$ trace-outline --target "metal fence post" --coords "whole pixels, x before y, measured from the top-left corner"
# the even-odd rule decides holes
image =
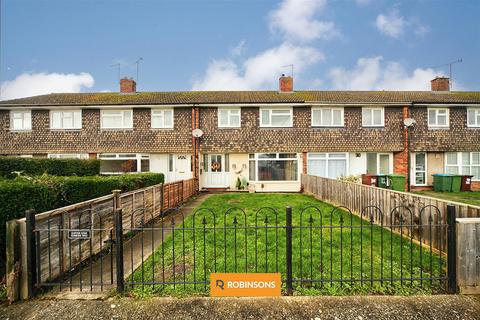
[[[122,209],[117,209],[115,212],[115,236],[116,258],[116,272],[117,292],[121,294],[124,290],[124,275],[123,252],[123,228]]]
[[[286,277],[287,295],[291,295],[293,292],[293,286],[292,263],[292,207],[288,206],[286,208]]]
[[[447,257],[448,283],[448,293],[457,293],[457,269],[456,260],[457,256],[456,239],[456,211],[455,206],[451,205],[447,205],[447,218],[448,230],[447,241],[448,246],[447,251],[448,256]]]
[[[34,296],[35,290],[35,282],[37,277],[36,256],[36,247],[35,224],[35,210],[32,209],[25,211],[26,221],[26,245],[27,275],[28,297],[31,298]]]

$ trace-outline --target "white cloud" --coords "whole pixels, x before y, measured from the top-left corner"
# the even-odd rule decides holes
[[[269,23],[272,31],[279,31],[288,41],[297,41],[306,42],[318,39],[329,39],[339,34],[333,22],[316,20],[315,16],[325,8],[326,4],[326,0],[284,0],[278,7],[269,14]]]
[[[88,73],[83,72],[78,74],[45,73],[24,73],[17,76],[14,80],[2,82],[1,87],[1,99],[5,100],[37,95],[52,93],[69,92],[80,92],[84,87],[89,88],[93,86],[94,80],[92,76]]]
[[[386,35],[394,38],[398,38],[403,35],[406,27],[408,23],[403,16],[400,16],[397,10],[392,10],[389,14],[385,15],[386,14],[379,14],[376,19],[375,24],[378,30],[382,33]]]
[[[341,67],[333,68],[329,71],[328,76],[331,81],[333,88],[344,90],[421,90],[430,91],[430,81],[440,74],[436,71],[430,68],[425,69],[417,68],[410,73],[405,70],[404,66],[397,62],[389,62],[382,64],[383,57],[379,56],[367,58],[365,57],[358,59],[356,66],[349,70]]]
[[[296,46],[290,43],[286,42],[279,46],[271,48],[245,60],[241,63],[237,63],[230,59],[215,60],[210,63],[204,77],[195,81],[193,86],[193,90],[238,90],[261,89],[268,89],[277,88],[277,77],[282,71],[281,66],[289,64],[294,64],[296,74],[300,73],[308,67],[324,59],[324,55],[316,49],[311,47]]]
[[[400,15],[398,9],[393,9],[387,14],[379,14],[375,21],[375,25],[378,30],[382,33],[390,37],[395,38],[399,38],[409,31],[414,33],[415,36],[421,37],[425,35],[430,31],[429,27],[421,23],[419,19],[415,17],[406,18]]]

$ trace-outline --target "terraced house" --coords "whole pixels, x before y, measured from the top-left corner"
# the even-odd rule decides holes
[[[238,177],[248,181],[256,191],[298,191],[300,187],[299,177],[302,172],[331,178],[366,173],[398,173],[407,175],[410,188],[426,188],[432,184],[432,173],[460,173],[474,175],[474,187],[480,188],[480,92],[450,92],[448,78],[437,78],[431,81],[432,91],[293,91],[293,78],[281,76],[279,91],[144,92],[136,92],[136,82],[126,78],[121,80],[120,93],[76,93],[50,94],[0,102],[0,154],[8,156],[66,158],[100,158],[102,172],[109,174],[124,172],[164,172],[168,181],[198,177],[200,188],[234,188]]]

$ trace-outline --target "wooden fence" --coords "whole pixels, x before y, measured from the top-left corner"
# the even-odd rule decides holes
[[[195,179],[191,179],[156,185],[124,193],[115,190],[109,195],[41,213],[35,215],[35,230],[37,230],[37,258],[40,262],[40,269],[41,279],[56,279],[69,269],[78,265],[88,258],[98,253],[105,248],[104,242],[112,238],[110,234],[114,229],[114,210],[121,208],[123,215],[123,230],[129,230],[132,225],[138,225],[141,220],[147,223],[159,217],[164,211],[178,206],[197,192]],[[27,259],[27,249],[26,218],[7,222],[7,284],[12,287],[9,291],[17,292],[22,299],[27,298],[28,294],[27,281],[28,276]],[[69,240],[63,230],[70,229],[97,230],[92,233],[92,246],[77,246],[80,240]]]
[[[367,206],[369,211],[377,209],[369,206],[376,206],[383,213],[373,215],[374,223],[381,224],[381,218],[386,223],[393,221],[397,222],[402,217],[406,232],[413,233],[415,238],[424,244],[430,243],[430,239],[434,248],[446,253],[447,243],[446,233],[434,227],[432,231],[424,228],[413,227],[428,223],[428,219],[432,218],[434,226],[447,223],[447,205],[454,205],[457,218],[480,217],[480,207],[461,203],[442,200],[430,197],[401,192],[349,182],[302,174],[301,179],[303,191],[307,194],[313,195],[320,200],[328,202],[335,205],[347,207],[353,212],[359,215],[363,213],[370,217],[369,213],[364,211]]]

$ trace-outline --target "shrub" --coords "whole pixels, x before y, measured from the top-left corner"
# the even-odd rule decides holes
[[[28,175],[41,175],[45,173],[57,176],[91,176],[99,174],[100,170],[100,161],[96,159],[81,160],[79,159],[40,159],[30,158],[8,157],[0,157],[0,176],[8,178],[13,178],[16,176],[16,172],[22,172]]]
[[[153,185],[164,182],[164,175],[159,173],[143,173],[141,174],[129,174],[117,176],[62,177],[43,175],[39,177],[22,177],[12,180],[0,180],[0,269],[3,269],[4,263],[6,246],[5,241],[6,222],[12,219],[18,219],[23,217],[25,210],[32,209],[41,212],[80,202],[102,196],[110,194],[112,190],[119,189],[124,192]]]

